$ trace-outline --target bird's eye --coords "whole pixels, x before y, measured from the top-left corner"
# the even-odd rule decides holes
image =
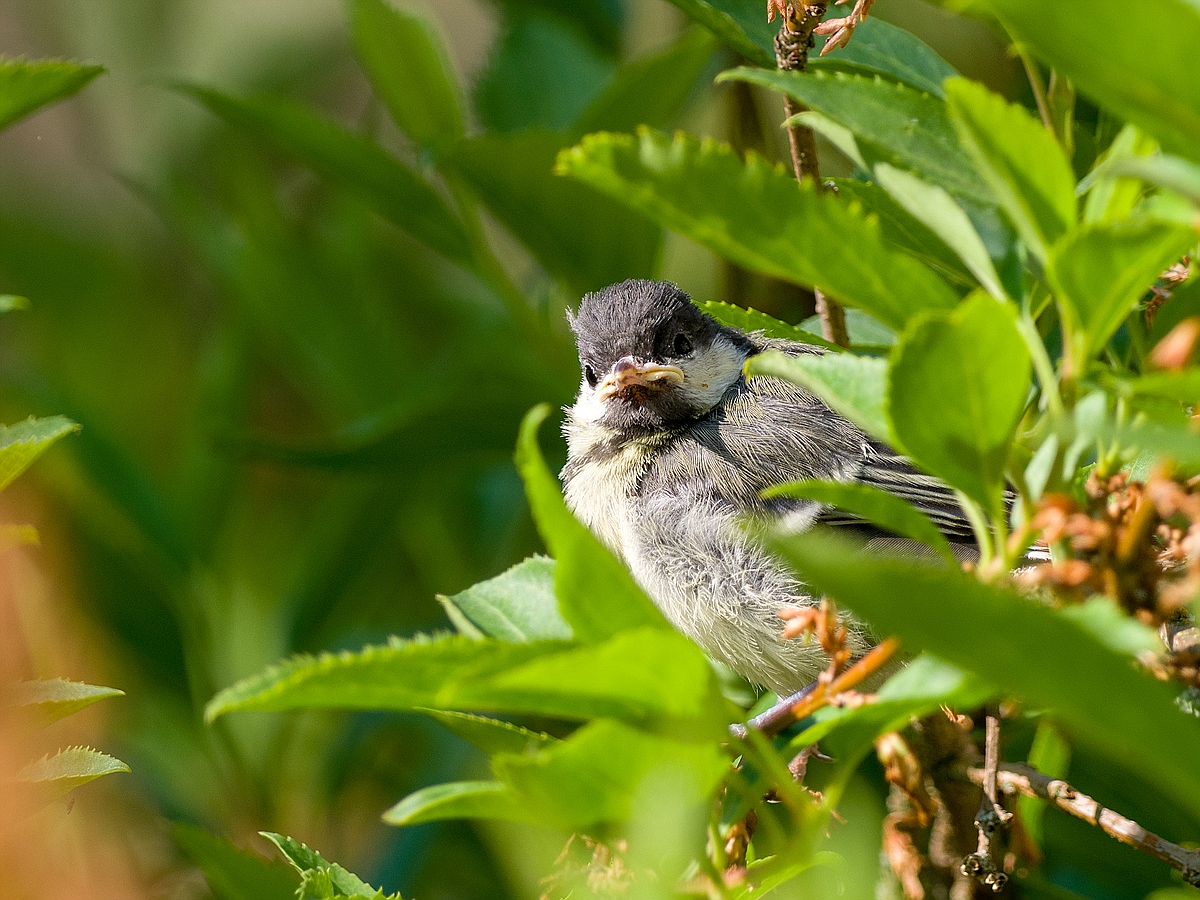
[[[594,369],[589,365],[584,365],[584,375],[589,385],[595,387],[598,382],[598,378]]]
[[[685,333],[680,332],[674,337],[673,348],[675,355],[679,356],[683,356],[688,354],[692,351],[693,347],[691,340]]]

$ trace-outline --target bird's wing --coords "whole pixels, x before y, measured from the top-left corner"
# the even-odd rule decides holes
[[[917,470],[909,460],[881,442],[873,441],[868,445],[868,452],[856,480],[868,485],[879,488],[904,499],[928,516],[949,539],[973,541],[973,530],[952,489],[939,479]]]
[[[876,487],[904,499],[929,516],[952,541],[972,541],[972,527],[955,498],[954,492],[940,480],[918,470],[909,460],[884,443],[871,438],[804,389],[789,382],[768,376],[740,380],[729,392],[721,406],[692,429],[696,438],[706,449],[726,459],[738,472],[733,499],[745,509],[763,508],[757,494],[774,485],[805,479],[855,481]],[[817,348],[788,341],[758,339],[762,349],[779,349],[791,355],[820,352]],[[863,521],[836,509],[822,509],[818,520],[830,524],[861,526]],[[783,501],[773,506],[784,513],[798,507]]]

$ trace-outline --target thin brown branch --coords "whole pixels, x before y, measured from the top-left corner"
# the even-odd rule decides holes
[[[997,788],[999,765],[1000,722],[998,710],[992,708],[987,712],[985,730],[985,759],[981,782],[984,792],[984,797],[974,823],[978,832],[978,846],[976,852],[963,861],[962,872],[992,887],[993,891],[999,892],[1007,881],[1007,875],[995,864],[998,856],[995,839],[997,835],[1010,819],[1012,814],[1003,809],[998,802]]]
[[[879,671],[899,648],[899,642],[894,638],[888,638],[827,684],[818,680],[778,703],[770,709],[751,720],[747,726],[737,725],[731,727],[731,731],[739,738],[745,736],[747,727],[755,729],[767,735],[772,736],[808,716],[840,694],[850,690]]]
[[[843,347],[849,347],[849,339],[844,310],[841,305],[827,296],[818,288],[814,288],[815,305],[822,327],[822,338]]]
[[[999,764],[999,718],[996,712],[989,710],[985,724],[985,776],[983,784],[985,795],[990,804],[993,808],[997,806],[997,780]]]
[[[1136,822],[1100,805],[1097,801],[1075,789],[1065,781],[1050,778],[1030,766],[1019,764],[1000,764],[997,775],[998,788],[1007,794],[1020,794],[1045,801],[1071,815],[1096,826],[1111,837],[1145,853],[1181,872],[1185,881],[1193,886],[1200,886],[1200,851],[1186,849],[1147,830]],[[969,779],[976,784],[984,784],[985,769],[972,768],[967,771]]]
[[[812,179],[818,190],[824,190],[820,178],[820,173],[814,132],[806,125],[794,123],[787,126],[790,155],[793,171],[798,181],[803,181],[806,177]],[[789,96],[784,96],[785,121],[790,121],[807,108]]]
[[[813,34],[827,11],[829,0],[815,0],[798,6],[784,0],[768,0],[768,19],[772,21],[777,11],[782,13],[782,26],[775,40],[777,65],[780,70],[802,72],[807,70],[809,53],[814,45]],[[805,108],[785,94],[785,114],[793,172],[799,182],[810,178],[819,191],[822,187],[814,133],[810,128],[791,121]],[[819,287],[815,287],[816,307],[822,326],[822,337],[843,347],[849,347],[849,338],[845,323],[844,311],[835,301],[825,296]],[[849,40],[848,32],[843,39]]]

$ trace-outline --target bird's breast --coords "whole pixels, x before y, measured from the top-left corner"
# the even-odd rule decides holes
[[[568,442],[568,462],[563,471],[566,502],[574,514],[613,552],[623,560],[626,556],[624,545],[629,532],[632,503],[653,448],[650,442],[639,440],[617,441],[606,431],[591,425],[577,425],[568,420],[566,431]]]

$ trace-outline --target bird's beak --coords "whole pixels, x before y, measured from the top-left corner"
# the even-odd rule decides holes
[[[609,373],[597,388],[597,395],[601,402],[631,386],[655,389],[671,384],[681,384],[684,379],[682,370],[677,367],[640,362],[632,357],[626,356],[616,362]]]

